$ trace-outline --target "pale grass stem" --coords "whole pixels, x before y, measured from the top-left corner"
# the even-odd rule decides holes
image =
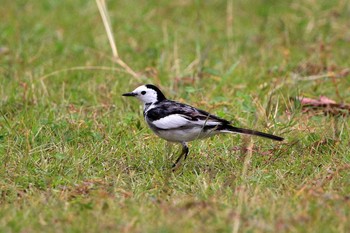
[[[238,188],[238,202],[236,212],[237,213],[233,215],[233,222],[232,233],[238,233],[240,228],[241,222],[241,218],[243,206],[244,199],[245,199],[247,194],[246,190],[247,186],[245,181],[246,181],[249,166],[251,161],[253,148],[253,142],[251,138],[250,140],[247,149],[247,154],[246,154],[242,170],[241,178],[242,180],[242,184],[240,188],[239,190]]]
[[[139,79],[140,75],[137,73],[131,68],[120,58],[112,31],[111,24],[108,15],[108,13],[106,5],[105,0],[96,0],[97,5],[102,19],[107,35],[112,51],[113,57],[116,63],[122,67],[126,72],[130,74],[135,78]]]
[[[227,59],[231,59],[231,57],[236,53],[234,53],[233,34],[233,23],[234,19],[233,12],[233,0],[227,0],[226,13],[226,30],[227,44],[228,48],[226,52]]]
[[[74,67],[57,70],[45,75],[40,77],[40,78],[42,81],[51,76],[57,75],[64,72],[74,71],[81,70],[103,70],[108,71],[123,72],[127,72],[127,71],[117,68],[108,67],[104,66],[76,66],[78,67]]]
[[[125,72],[127,71],[117,68],[108,67],[102,66],[76,66],[78,67],[74,67],[57,70],[50,73],[42,76],[39,78],[40,80],[41,85],[46,96],[48,93],[46,85],[44,81],[46,78],[57,75],[61,73],[72,71],[83,70],[101,70],[112,71],[121,72]]]
[[[231,39],[232,39],[233,35],[233,0],[229,0],[227,1],[226,18],[226,33],[228,38]]]
[[[174,45],[173,49],[174,59],[174,64],[173,69],[174,67],[176,77],[179,77],[180,75],[180,60],[178,56],[178,48],[177,37],[175,37]]]

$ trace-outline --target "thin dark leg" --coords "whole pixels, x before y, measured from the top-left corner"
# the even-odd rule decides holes
[[[180,155],[176,160],[172,167],[174,169],[176,167],[183,156],[184,155],[185,155],[184,160],[187,158],[189,151],[189,149],[186,142],[183,142],[182,145],[183,147]]]
[[[184,154],[185,155],[184,160],[186,160],[189,153],[189,149],[186,142],[183,142],[182,145],[183,146],[182,150]]]
[[[181,159],[183,155],[182,151],[180,155],[172,166],[173,170],[177,165],[178,163]]]

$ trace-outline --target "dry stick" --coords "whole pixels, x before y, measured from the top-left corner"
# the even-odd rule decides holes
[[[113,35],[111,25],[108,17],[108,13],[106,5],[105,0],[96,0],[96,2],[105,28],[108,38],[112,51],[113,57],[116,63],[126,70],[126,72],[130,74],[134,77],[139,79],[140,75],[137,73],[126,64],[119,56]]]
[[[247,148],[247,154],[244,161],[241,177],[242,181],[242,188],[238,190],[238,203],[236,215],[234,215],[233,220],[233,222],[232,233],[238,233],[241,223],[241,217],[243,205],[244,197],[245,194],[246,196],[246,183],[245,183],[247,175],[248,169],[252,157],[253,147],[253,143],[251,138]]]
[[[331,79],[340,78],[344,78],[348,76],[350,72],[350,68],[344,68],[344,69],[336,73],[334,72],[328,72],[324,74],[320,74],[314,75],[309,76],[301,77],[297,74],[292,74],[292,78],[293,78],[299,81],[314,81],[320,79],[333,78]]]

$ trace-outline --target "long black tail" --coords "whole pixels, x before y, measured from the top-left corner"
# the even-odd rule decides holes
[[[247,129],[239,128],[229,125],[222,125],[218,130],[222,132],[226,132],[225,131],[229,133],[231,132],[234,133],[245,134],[258,136],[262,137],[267,138],[278,141],[283,141],[284,139],[284,138],[270,134],[265,133],[253,130]]]

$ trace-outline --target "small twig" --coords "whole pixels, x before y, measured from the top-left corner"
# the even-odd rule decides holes
[[[319,79],[330,78],[333,74],[328,73],[326,74],[317,75],[305,76],[306,77],[301,77],[297,74],[293,74],[292,76],[299,81],[314,81]]]
[[[117,47],[115,43],[114,37],[112,31],[111,24],[108,15],[108,13],[106,5],[105,0],[96,0],[96,2],[105,28],[108,38],[112,51],[113,57],[115,62],[123,68],[124,68],[126,72],[130,74],[134,77],[139,79],[140,75],[137,73],[124,62],[120,57],[118,53]]]
[[[313,81],[321,79],[330,78],[332,79],[337,78],[343,78],[348,76],[350,72],[350,68],[346,68],[338,72],[330,72],[323,74],[313,75],[302,77],[299,76],[301,75],[294,73],[292,74],[292,78],[294,78],[298,80],[299,81]]]

